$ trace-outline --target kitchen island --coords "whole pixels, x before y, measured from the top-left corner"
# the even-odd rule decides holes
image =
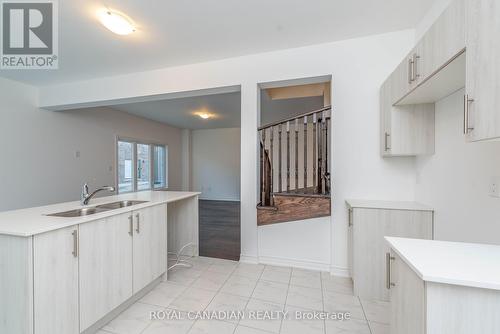
[[[21,334],[68,334],[91,333],[145,294],[166,277],[167,265],[167,251],[176,252],[185,244],[192,244],[189,255],[198,255],[198,192],[146,191],[94,199],[91,205],[83,207],[77,201],[0,213],[0,333]],[[72,216],[76,212],[85,214]]]
[[[494,245],[386,237],[392,253],[387,255],[387,285],[390,289],[391,309],[392,313],[391,324],[391,334],[405,334],[468,334],[472,333],[491,334],[500,333],[500,265],[500,246]]]

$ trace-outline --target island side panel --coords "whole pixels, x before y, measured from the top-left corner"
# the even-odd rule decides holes
[[[4,235],[0,235],[0,333],[20,333],[33,334],[33,260],[32,237],[21,237]]]
[[[490,334],[500,334],[500,291],[494,290],[461,286],[436,283],[426,282],[427,322],[427,330],[426,334],[469,334],[473,333]]]
[[[170,203],[168,203],[168,214],[168,253],[176,253],[186,244],[192,243],[194,246],[185,248],[182,254],[192,256],[198,256],[199,252],[199,230],[198,195]]]

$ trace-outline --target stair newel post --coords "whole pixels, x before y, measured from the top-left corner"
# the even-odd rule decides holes
[[[313,182],[313,188],[316,188],[316,160],[317,144],[316,131],[317,117],[315,113],[312,116],[312,129],[313,133],[312,138],[313,142],[312,147],[312,160],[313,176],[312,174]]]
[[[307,167],[308,163],[307,156],[307,132],[308,120],[308,116],[304,116],[304,124],[303,122],[304,130],[304,155],[304,177],[303,184],[304,189],[307,189]]]
[[[287,142],[286,140],[287,148],[286,154],[287,164],[287,172],[286,189],[288,193],[290,190],[290,123],[288,120],[286,124],[287,138]]]
[[[282,190],[282,125],[281,123],[278,127],[278,178],[279,176],[278,183],[278,192],[281,192]]]
[[[264,151],[263,130],[259,130],[260,140],[260,203],[263,207],[264,203],[265,205],[264,200]]]
[[[327,118],[328,111],[325,111],[325,160],[325,167],[324,171],[325,175],[325,181],[324,179],[325,185],[325,193],[330,193],[330,182],[329,167],[329,163],[328,161],[329,157],[328,153],[329,147],[329,126],[330,124],[328,119],[332,117]]]
[[[273,145],[274,137],[274,128],[272,125],[270,128],[270,164],[271,170],[269,194],[270,198],[270,205],[273,206],[274,204],[273,191],[274,193],[274,181],[273,183],[274,177],[274,162],[273,155],[274,143]]]
[[[298,159],[298,148],[299,124],[299,119],[295,119],[295,166],[295,188],[296,192],[298,192],[299,186],[299,178]]]
[[[325,194],[327,185],[326,186],[327,168],[327,130],[326,115],[326,111],[323,111],[322,114],[322,168],[321,178],[322,182],[321,189],[322,194]]]
[[[262,151],[263,149],[262,158],[262,177],[263,181],[262,183],[262,187],[263,205],[267,207],[268,201],[267,203],[266,185],[266,181],[267,177],[266,168],[266,129],[263,129],[262,132]]]

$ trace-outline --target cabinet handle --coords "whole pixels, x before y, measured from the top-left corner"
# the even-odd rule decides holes
[[[137,225],[136,232],[139,233],[140,233],[140,215],[138,212],[136,215]]]
[[[410,58],[408,60],[408,84],[411,84],[413,81],[413,60],[414,59]]]
[[[389,140],[390,134],[386,132],[385,131],[385,136],[384,141],[385,141],[384,145],[385,151],[389,151],[391,149],[389,145]]]
[[[389,291],[391,288],[391,287],[395,286],[395,284],[391,282],[391,260],[395,260],[395,258],[390,256],[392,255],[390,253],[386,253],[386,287]]]
[[[73,239],[73,249],[72,253],[75,258],[77,258],[79,254],[79,247],[78,234],[78,230],[74,230],[72,233]]]
[[[133,236],[133,219],[132,215],[128,217],[129,221],[129,232],[128,232],[130,236]]]
[[[418,72],[418,61],[420,58],[420,56],[416,54],[413,55],[412,77],[413,81],[416,81],[419,76],[420,76]]]
[[[470,103],[474,102],[474,99],[469,98],[469,96],[468,95],[464,95],[464,123],[463,130],[464,134],[467,134],[475,128],[473,127],[471,127],[469,122],[470,118],[469,111],[469,107]]]
[[[352,223],[352,208],[349,208],[348,213],[348,225],[350,228],[353,224]]]

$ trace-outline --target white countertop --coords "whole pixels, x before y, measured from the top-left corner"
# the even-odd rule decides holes
[[[108,211],[87,216],[70,218],[46,216],[48,214],[67,211],[82,208],[79,201],[69,202],[39,207],[4,212],[0,212],[0,234],[26,237],[66,227],[96,220],[160,204],[173,202],[199,195],[199,192],[152,191],[140,192],[96,198],[91,200],[89,207],[101,204],[125,200],[139,200],[148,202],[128,207]]]
[[[471,287],[500,290],[500,246],[496,245],[464,243],[429,240],[386,237],[385,238],[391,247],[416,273],[423,280],[429,282],[441,283]]]
[[[346,204],[352,208],[368,208],[377,209],[400,210],[423,211],[435,211],[432,207],[416,202],[408,201],[389,201],[375,200],[353,199],[346,199]]]

